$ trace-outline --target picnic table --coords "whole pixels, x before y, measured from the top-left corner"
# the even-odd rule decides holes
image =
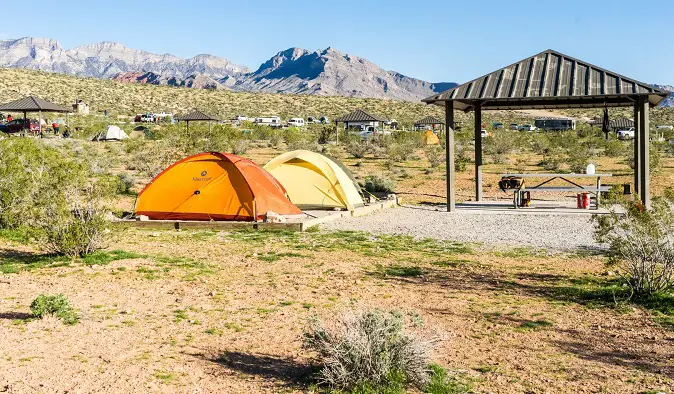
[[[527,186],[523,182],[519,188],[511,189],[514,192],[513,201],[515,209],[519,208],[523,191],[532,192],[566,192],[589,193],[595,196],[595,209],[599,208],[601,192],[606,192],[610,190],[612,186],[602,186],[601,181],[601,177],[613,177],[610,173],[580,174],[572,173],[568,174],[556,173],[529,173],[527,174],[501,174],[501,177],[528,178],[545,178],[545,180],[531,187]],[[582,179],[589,178],[596,178],[596,183],[588,186],[582,185],[572,180],[574,178]],[[562,186],[544,186],[557,179],[564,181],[568,185]]]

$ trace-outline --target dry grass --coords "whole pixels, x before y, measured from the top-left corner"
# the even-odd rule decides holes
[[[668,357],[674,351],[671,332],[659,326],[648,311],[599,296],[606,278],[601,258],[570,255],[549,256],[520,249],[508,253],[483,251],[473,252],[471,247],[398,237],[375,237],[358,233],[271,233],[155,232],[134,230],[121,234],[115,246],[127,252],[106,264],[89,266],[79,262],[55,264],[1,277],[0,330],[0,386],[21,393],[41,384],[53,390],[118,391],[138,386],[147,392],[183,392],[201,389],[210,392],[304,392],[309,356],[302,348],[301,333],[313,315],[329,319],[354,308],[400,309],[427,336],[441,339],[432,360],[456,371],[479,392],[601,392],[629,393],[672,388],[674,371]],[[48,320],[30,320],[29,304],[36,295],[47,291],[65,294],[83,318],[75,327]],[[2,259],[11,257],[29,264],[32,255],[31,247],[0,240]],[[272,253],[282,257],[272,262],[258,257]]]

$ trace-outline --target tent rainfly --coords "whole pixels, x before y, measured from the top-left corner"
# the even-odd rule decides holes
[[[482,119],[482,110],[501,110],[582,108],[632,107],[634,112],[635,138],[634,148],[635,166],[634,180],[635,190],[646,207],[650,207],[649,152],[649,108],[658,106],[670,93],[656,88],[649,84],[637,81],[552,50],[547,50],[445,91],[423,99],[425,103],[438,105],[445,108],[447,188],[447,211],[455,211],[454,130],[454,110],[475,113],[475,179],[476,183],[475,196],[477,201],[482,201],[482,139],[480,135]]]
[[[340,208],[352,211],[356,208],[364,205],[360,193],[360,187],[350,171],[340,162],[324,155],[306,150],[296,150],[279,155],[264,166],[267,171],[278,180],[287,191],[289,199],[301,209],[329,209]]]
[[[250,160],[231,154],[215,152],[207,152],[188,157],[173,164],[158,175],[142,190],[137,199],[136,210],[137,215],[144,215],[156,220],[247,221],[257,221],[264,218],[267,213],[272,212],[282,215],[302,215],[301,211],[288,200],[285,190],[277,180],[265,170]]]
[[[177,117],[178,121],[185,121],[187,130],[189,133],[189,122],[194,121],[205,121],[209,122],[209,131],[211,127],[211,122],[214,121],[218,122],[220,120],[213,116],[209,115],[197,110]]]
[[[0,111],[11,112],[16,112],[23,113],[25,121],[27,118],[27,112],[35,112],[39,113],[39,117],[40,131],[42,131],[42,112],[47,112],[68,113],[73,111],[69,108],[45,100],[35,96],[29,96],[15,101],[0,105]]]
[[[122,129],[115,125],[109,125],[106,130],[101,132],[92,138],[92,141],[119,141],[124,140],[130,138]]]

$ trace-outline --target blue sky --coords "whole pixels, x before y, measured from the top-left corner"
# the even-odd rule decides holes
[[[261,1],[192,0],[188,1],[128,0],[104,1],[2,0],[2,13],[20,15],[25,17],[5,17],[0,28],[0,39],[28,36],[55,38],[66,48],[101,41],[114,41],[138,49],[187,57],[208,52],[254,69],[277,52],[294,46],[314,50],[330,46],[346,53],[366,58],[384,68],[429,81],[450,81],[463,82],[549,48],[645,82],[674,85],[674,31],[668,21],[674,17],[674,1],[573,0],[449,1],[390,1],[370,0],[315,1],[293,0]]]

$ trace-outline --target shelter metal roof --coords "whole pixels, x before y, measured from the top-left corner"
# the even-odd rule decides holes
[[[187,114],[178,116],[178,120],[183,121],[218,121],[220,120],[216,118],[210,115],[209,115],[197,110],[194,111]]]
[[[444,126],[444,122],[434,117],[430,116],[427,116],[417,121],[413,124],[415,125],[443,124]]]
[[[377,115],[373,115],[364,111],[360,109],[358,109],[352,112],[334,120],[334,122],[366,122],[377,121],[384,122],[387,120],[382,117]]]
[[[617,118],[619,119],[614,119],[609,121],[609,127],[613,129],[635,127],[634,122],[632,119],[622,118]]]
[[[30,96],[8,103],[0,105],[0,111],[33,112],[43,111],[48,112],[72,112],[72,108],[65,107],[34,96]]]
[[[547,50],[540,53],[443,92],[423,99],[424,103],[442,105],[447,101],[454,101],[454,108],[468,112],[479,104],[485,109],[577,108],[587,107],[594,108],[609,106],[633,106],[636,96],[646,95],[652,106],[658,105],[669,93],[646,83],[642,83],[552,50]]]

